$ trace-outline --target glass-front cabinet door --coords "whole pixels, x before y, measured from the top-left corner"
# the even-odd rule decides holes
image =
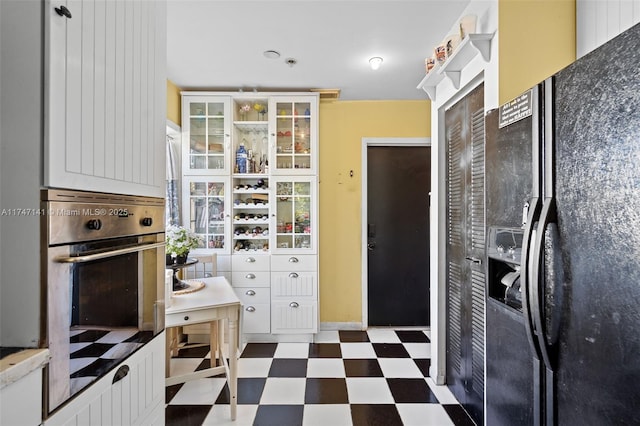
[[[275,189],[275,239],[272,253],[302,253],[315,254],[317,242],[317,226],[318,222],[316,204],[316,177],[272,177]]]
[[[183,225],[191,230],[202,239],[199,248],[221,253],[228,253],[229,249],[228,232],[230,228],[230,215],[228,205],[228,179],[224,177],[212,177],[184,176],[182,192],[183,202]]]
[[[272,125],[270,133],[272,140],[272,152],[270,166],[272,174],[291,175],[301,174],[306,175],[312,175],[316,173],[317,163],[317,98],[310,96],[275,96],[270,99],[269,109]]]
[[[182,154],[183,174],[191,175],[229,174],[230,136],[231,123],[230,114],[230,96],[195,96],[189,95],[182,98],[183,147]]]

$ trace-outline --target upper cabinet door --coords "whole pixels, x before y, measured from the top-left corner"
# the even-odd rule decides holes
[[[166,5],[163,1],[145,2],[134,0],[45,0],[45,134],[44,185],[51,187],[164,197],[166,191],[165,166],[166,86]]]
[[[231,121],[230,108],[230,96],[183,96],[182,105],[183,117],[182,121],[183,127],[182,157],[183,161],[183,175],[228,175],[230,171],[230,125]]]
[[[318,96],[273,96],[269,102],[269,113],[271,124],[270,136],[271,140],[271,154],[270,169],[272,174],[281,175],[315,175],[317,171],[318,147],[317,113],[318,109]]]

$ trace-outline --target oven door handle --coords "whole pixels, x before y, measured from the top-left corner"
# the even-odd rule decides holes
[[[164,247],[166,242],[160,242],[158,243],[147,243],[125,248],[96,253],[82,256],[61,256],[54,259],[57,263],[72,263],[70,264],[84,263],[92,261],[111,257],[119,255],[142,251],[150,249]]]

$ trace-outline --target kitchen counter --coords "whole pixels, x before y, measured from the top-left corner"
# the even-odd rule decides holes
[[[16,382],[36,369],[43,368],[48,362],[50,357],[48,349],[24,349],[11,353],[0,360],[0,390]]]

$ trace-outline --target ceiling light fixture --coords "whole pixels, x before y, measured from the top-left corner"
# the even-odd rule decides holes
[[[272,50],[267,50],[263,52],[264,57],[268,58],[269,59],[276,59],[280,57],[280,53],[278,51]]]
[[[373,57],[369,59],[369,63],[371,67],[372,70],[376,70],[379,69],[383,61],[384,60],[380,57]]]

